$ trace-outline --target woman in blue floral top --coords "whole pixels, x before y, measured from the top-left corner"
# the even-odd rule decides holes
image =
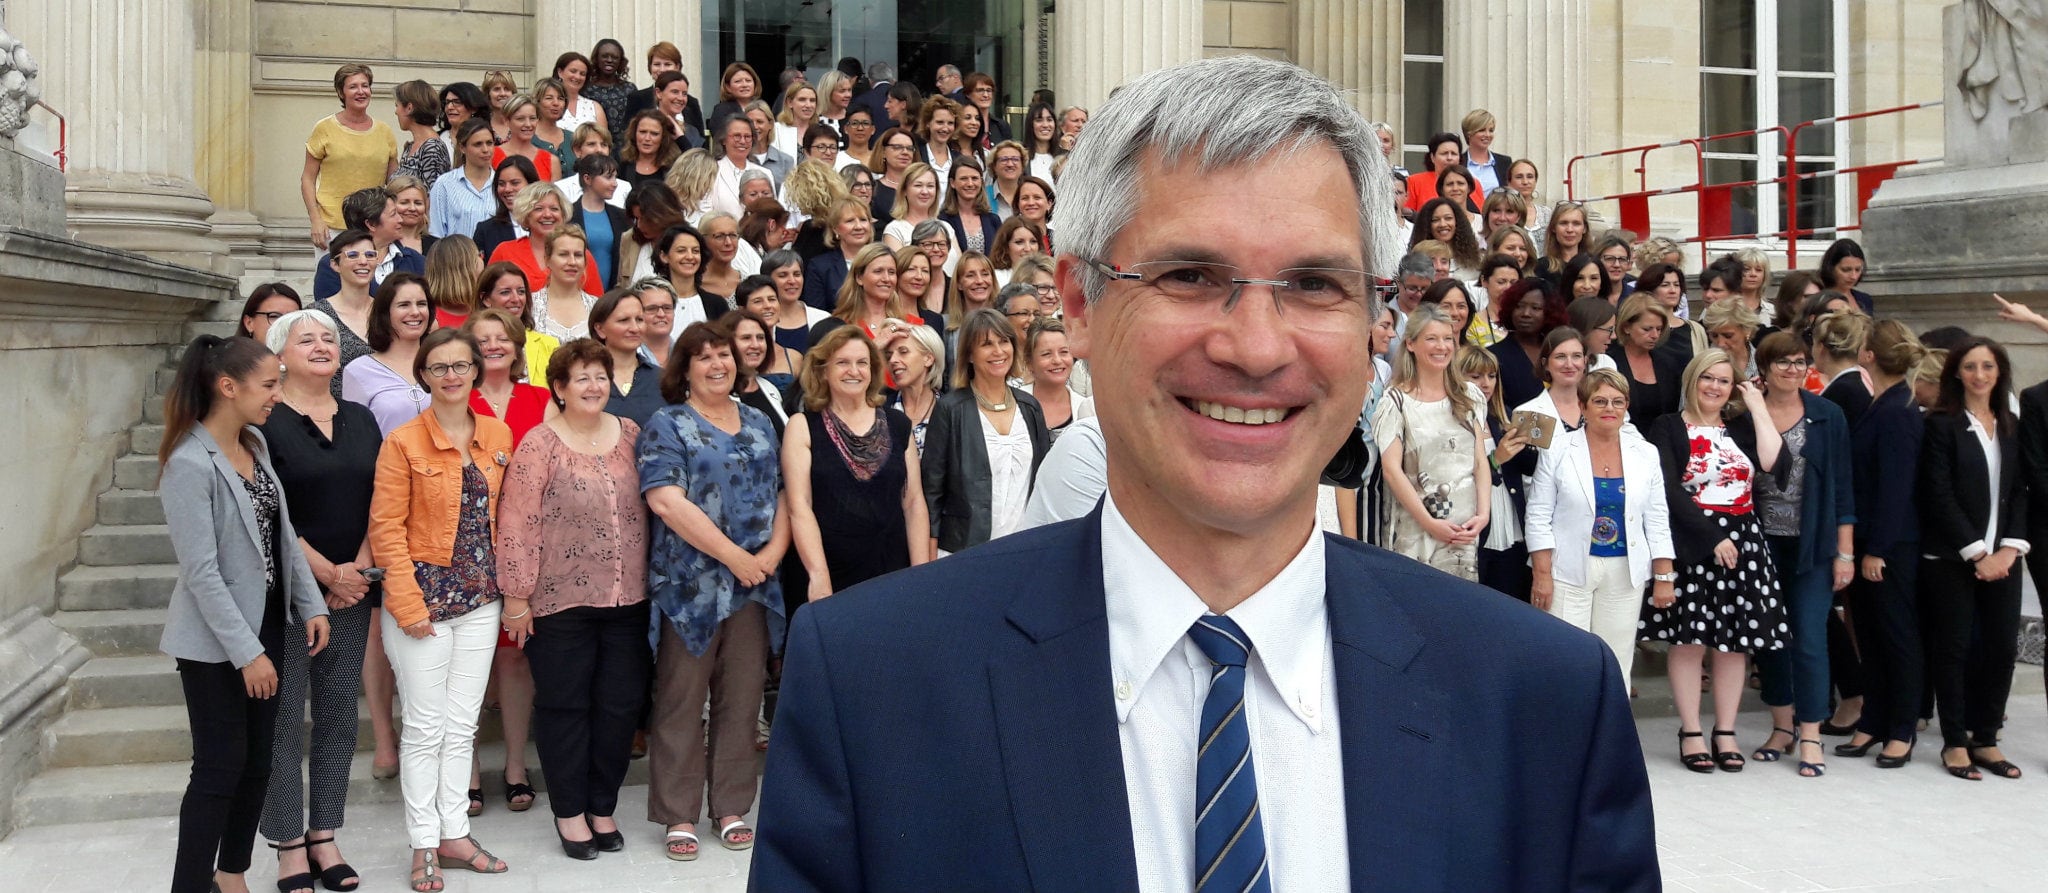
[[[779,444],[765,415],[732,399],[738,372],[732,335],[722,328],[697,322],[682,333],[671,356],[687,359],[664,370],[660,389],[670,405],[652,415],[637,443],[641,488],[656,518],[647,581],[658,635],[653,711],[648,736],[650,771],[649,819],[667,826],[666,854],[678,862],[696,859],[699,850],[695,828],[709,786],[710,815],[717,819],[720,843],[733,851],[751,847],[754,833],[740,818],[752,808],[756,790],[754,732],[763,694],[770,643],[782,640],[783,604],[776,572],[791,538],[780,487]],[[710,704],[708,747],[705,725],[706,697]]]

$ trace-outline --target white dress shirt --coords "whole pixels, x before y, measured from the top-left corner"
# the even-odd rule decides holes
[[[1325,601],[1324,539],[1315,531],[1290,563],[1271,581],[1228,613],[1250,640],[1253,655],[1246,672],[1245,703],[1273,890],[1342,890],[1350,888],[1342,759],[1333,650]],[[1112,679],[1140,890],[1184,892],[1193,889],[1197,738],[1212,667],[1186,632],[1209,609],[1124,520],[1111,497],[1105,496],[1102,519],[1102,555]]]
[[[1984,455],[1988,474],[1988,504],[1990,508],[1983,537],[1979,540],[1966,545],[1961,550],[1961,557],[1970,562],[1993,550],[1992,544],[2014,548],[2022,557],[2030,553],[2030,544],[2027,540],[2011,537],[2000,539],[1997,535],[2004,506],[1999,498],[2002,469],[2002,453],[1998,442],[1983,425],[1975,413],[1965,412],[1969,431],[1974,434]],[[2012,436],[2012,432],[2007,432],[2006,436]]]

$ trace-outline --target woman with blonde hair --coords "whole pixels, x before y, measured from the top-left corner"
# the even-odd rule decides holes
[[[806,303],[829,311],[838,308],[841,286],[848,280],[853,258],[873,241],[874,229],[868,203],[857,198],[848,197],[837,200],[827,220],[829,224],[825,236],[827,246],[838,250],[828,250],[807,261],[804,273]]]
[[[1522,274],[1527,275],[1533,270],[1538,253],[1529,231],[1518,225],[1509,225],[1495,228],[1487,240],[1488,254],[1503,254],[1515,259]]]
[[[427,253],[425,277],[429,293],[433,296],[437,307],[437,327],[460,326],[470,313],[476,309],[477,285],[485,267],[473,241],[466,236],[452,235],[437,241],[432,250]]]
[[[835,205],[850,195],[844,182],[829,164],[805,157],[786,178],[783,191],[785,204],[791,209],[790,224],[798,232],[790,247],[807,261],[824,252],[829,246],[826,239],[829,218]]]
[[[490,110],[490,122],[496,142],[501,144],[509,138],[509,126],[506,116],[505,103],[520,91],[508,72],[501,70],[487,71],[480,85]]]
[[[1678,381],[1685,363],[1669,352],[1658,350],[1674,318],[1662,303],[1649,294],[1635,294],[1622,303],[1616,319],[1617,335],[1607,351],[1615,361],[1617,371],[1630,384],[1629,417],[1639,430],[1647,429],[1658,417],[1677,410],[1680,400]]]
[[[392,209],[397,215],[399,226],[398,243],[424,256],[439,240],[430,233],[430,188],[427,183],[409,174],[400,173],[385,184],[385,190],[391,197]]]
[[[1819,318],[1812,327],[1813,360],[1823,383],[1821,395],[1841,409],[1853,429],[1875,396],[1864,370],[1869,361],[1868,343],[1873,330],[1873,322],[1869,317],[1853,310],[1831,312]]]
[[[817,90],[819,101],[817,120],[844,135],[843,120],[848,112],[848,105],[854,94],[854,79],[835,69],[825,73],[818,81]]]
[[[1760,324],[1757,314],[1741,301],[1721,301],[1707,306],[1697,321],[1706,331],[1710,346],[1728,354],[1735,365],[1739,380],[1755,379],[1757,371],[1751,346]]]
[[[1472,221],[1476,237],[1483,244],[1489,239],[1494,231],[1505,226],[1527,226],[1529,221],[1528,204],[1519,194],[1511,190],[1499,190],[1489,193],[1480,213]]]
[[[1770,276],[1769,256],[1761,247],[1750,246],[1737,250],[1728,256],[1741,265],[1740,297],[1754,309],[1761,311]]]
[[[539,292],[545,289],[551,276],[551,266],[548,262],[550,236],[559,228],[568,227],[570,206],[563,193],[550,182],[543,180],[522,188],[511,204],[511,217],[527,230],[526,238],[503,241],[492,251],[488,262],[512,262],[526,273],[530,292]],[[581,291],[595,295],[602,290],[595,265],[588,256],[586,245],[577,262],[574,273],[581,281]]]
[[[1484,412],[1488,433],[1483,445],[1492,467],[1491,500],[1499,506],[1481,536],[1477,558],[1478,580],[1482,585],[1527,602],[1531,583],[1521,521],[1525,512],[1524,475],[1510,470],[1508,466],[1529,446],[1527,432],[1511,427],[1500,384],[1498,358],[1483,346],[1469,343],[1459,347],[1454,364],[1459,375],[1476,387],[1484,398]]]
[[[688,223],[695,227],[703,215],[712,209],[710,197],[719,174],[718,162],[707,149],[695,148],[681,153],[669,168],[663,179],[665,183],[675,194]]]
[[[820,322],[812,331],[812,343],[816,345],[825,334],[840,325],[858,325],[872,338],[879,332],[881,323],[889,318],[929,324],[939,321],[937,313],[929,315],[897,291],[898,270],[895,257],[885,245],[871,244],[860,249],[851,261],[845,280],[839,290],[836,306],[831,319]]]
[[[929,165],[920,161],[905,170],[902,183],[890,210],[891,220],[883,231],[883,240],[893,249],[900,249],[909,244],[917,224],[938,218],[941,195],[941,179],[937,171]]]
[[[1541,257],[1536,264],[1536,274],[1550,277],[1565,289],[1571,284],[1560,279],[1568,263],[1576,256],[1585,252],[1589,231],[1588,219],[1582,205],[1572,202],[1560,202],[1554,209],[1544,232]]]
[[[945,315],[947,322],[944,331],[953,332],[967,316],[980,309],[992,308],[999,287],[996,283],[996,271],[988,256],[978,252],[968,251],[960,255],[947,297]]]
[[[573,160],[570,143],[571,131],[563,128],[559,122],[568,109],[568,90],[558,78],[549,77],[538,80],[534,85],[533,94],[539,116],[534,139],[535,145],[554,155],[558,170],[565,170]]]
[[[508,127],[504,141],[494,150],[492,160],[494,165],[511,156],[525,157],[534,164],[541,180],[552,181],[558,177],[559,165],[552,147],[543,148],[536,141],[539,131],[541,113],[538,105],[531,96],[521,93],[506,99],[500,108]]]
[[[801,144],[804,136],[814,124],[820,123],[819,115],[821,94],[818,88],[801,80],[791,82],[784,91],[781,102],[782,110],[777,116],[771,146],[795,159],[805,158]]]
[[[1489,520],[1490,486],[1491,474],[1485,450],[1479,396],[1452,365],[1459,342],[1449,317],[1437,306],[1421,305],[1410,313],[1391,385],[1375,410],[1372,433],[1381,453],[1381,469],[1390,496],[1388,548],[1467,580],[1477,580],[1477,543]]]
[[[897,289],[899,296],[921,310],[939,314],[943,314],[944,292],[933,287],[934,269],[929,256],[916,246],[904,246],[894,252],[898,273]]]

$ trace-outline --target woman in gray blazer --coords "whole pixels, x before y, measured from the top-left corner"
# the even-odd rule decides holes
[[[257,429],[281,397],[281,371],[276,355],[250,338],[204,335],[187,348],[166,401],[159,492],[180,569],[159,648],[177,660],[188,709],[195,760],[181,808],[172,893],[204,893],[224,881],[238,888],[248,867],[270,772],[278,678],[271,655],[299,643],[283,641],[286,625],[304,623],[309,656],[324,649],[328,633],[327,609],[297,541],[262,434]]]

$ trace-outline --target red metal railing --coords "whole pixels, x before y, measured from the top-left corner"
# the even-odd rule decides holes
[[[57,161],[60,172],[66,171],[68,164],[68,122],[64,115],[55,108],[42,100],[38,100],[34,105],[47,111],[57,119],[58,125],[57,145],[52,154]]]
[[[1940,159],[1916,159],[1859,165],[1803,174],[1798,172],[1797,152],[1800,135],[1809,127],[1826,126],[1940,106],[1941,100],[1930,101],[1802,122],[1791,129],[1787,139],[1785,154],[1786,227],[1783,236],[1787,244],[1787,264],[1794,269],[1798,264],[1798,244],[1800,237],[1825,233],[1837,234],[1860,230],[1860,219],[1878,188],[1903,168],[1930,162]],[[1856,184],[1856,222],[1848,225],[1807,229],[1798,226],[1797,183],[1802,180],[1838,177],[1843,175],[1854,175]]]
[[[1941,105],[1939,100],[1801,122],[1789,127],[1784,125],[1640,145],[1575,156],[1568,161],[1563,180],[1570,200],[1583,203],[1613,201],[1618,205],[1620,226],[1641,236],[1650,233],[1650,199],[1689,194],[1697,195],[1697,235],[1677,240],[1683,243],[1701,243],[1741,236],[1781,238],[1787,242],[1788,262],[1796,267],[1799,236],[1860,230],[1860,216],[1878,187],[1901,169],[1939,159],[1915,159],[1866,164],[1805,173],[1798,172],[1798,144],[1800,136],[1810,128],[1903,113]],[[1708,183],[1705,167],[1709,144],[1747,138],[1760,140],[1775,132],[1783,145],[1784,171],[1773,179]],[[1847,175],[1855,175],[1857,187],[1856,215],[1859,222],[1844,226],[1800,228],[1797,219],[1797,188],[1800,181]],[[1787,208],[1785,230],[1768,233],[1733,233],[1734,191],[1752,187],[1766,195],[1766,187],[1782,187]],[[1579,164],[1593,159],[1635,155],[1636,190],[1582,198],[1577,194]],[[1650,187],[1647,159],[1651,152],[1684,147],[1692,150],[1695,175],[1691,183],[1658,188]],[[1777,150],[1758,146],[1758,155]]]

